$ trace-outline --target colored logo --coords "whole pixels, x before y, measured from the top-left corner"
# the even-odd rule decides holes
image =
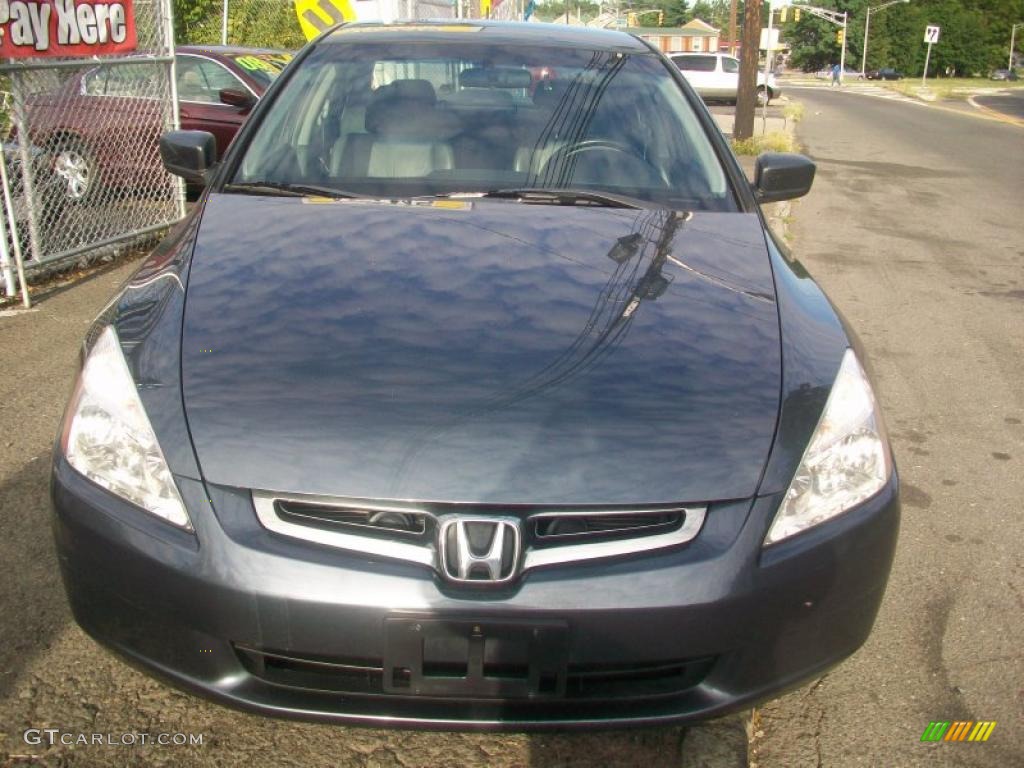
[[[956,741],[982,742],[988,740],[996,725],[996,721],[931,721],[921,736],[921,742]]]

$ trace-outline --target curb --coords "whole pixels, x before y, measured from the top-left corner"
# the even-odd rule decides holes
[[[977,94],[967,98],[967,103],[976,110],[995,120],[1017,126],[1024,127],[1024,119],[1022,119],[1007,115],[980,104],[975,101],[975,96],[983,94]],[[984,94],[987,95],[997,95],[995,94]]]

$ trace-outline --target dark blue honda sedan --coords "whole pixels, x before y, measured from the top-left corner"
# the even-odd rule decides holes
[[[815,166],[800,155],[764,155],[750,185],[705,108],[674,65],[644,42],[624,33],[555,26],[469,23],[341,26],[309,45],[271,87],[221,163],[215,163],[214,137],[194,130],[165,134],[161,148],[167,168],[207,188],[197,207],[144,264],[95,322],[53,459],[52,492],[61,568],[76,620],[98,641],[175,684],[219,701],[266,714],[383,725],[509,729],[619,726],[696,720],[750,705],[829,669],[865,642],[883,595],[898,533],[898,489],[890,448],[858,343],[823,293],[768,231],[758,205],[807,193]]]

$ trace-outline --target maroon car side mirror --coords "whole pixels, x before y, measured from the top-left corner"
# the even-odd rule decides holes
[[[258,99],[246,90],[231,88],[226,88],[219,91],[219,98],[221,103],[244,110],[251,109]]]

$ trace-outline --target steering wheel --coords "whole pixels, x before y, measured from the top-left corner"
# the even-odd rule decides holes
[[[567,145],[554,152],[545,162],[538,175],[543,177],[551,168],[556,170],[570,158],[587,153],[599,152],[614,153],[621,155],[636,167],[643,175],[645,181],[656,179],[658,184],[666,185],[662,173],[650,162],[622,143],[607,139],[587,139],[572,145]]]
[[[624,144],[606,139],[588,139],[572,145],[568,145],[559,149],[550,156],[544,166],[550,165],[557,158],[561,163],[576,155],[591,152],[616,152],[637,160],[645,161]]]

